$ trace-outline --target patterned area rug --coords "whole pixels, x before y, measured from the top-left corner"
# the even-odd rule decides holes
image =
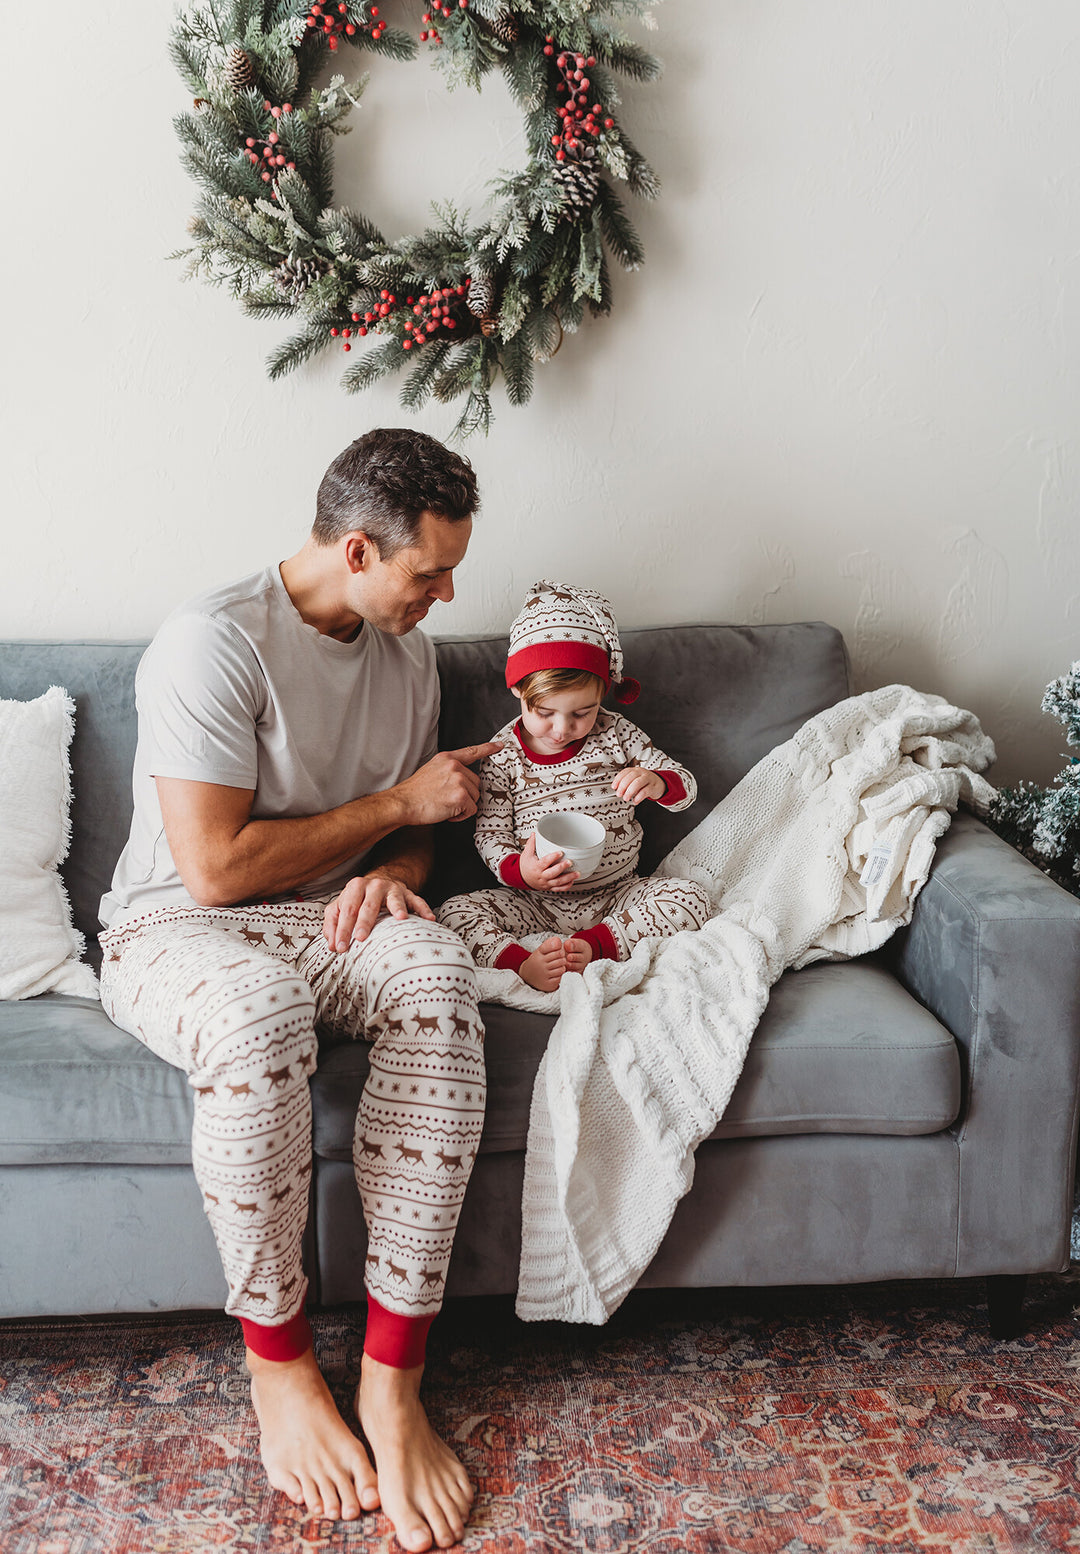
[[[751,1554],[903,1554],[928,1548],[954,1554],[1080,1550],[1080,1281],[1068,1276],[1032,1281],[1024,1339],[1000,1344],[989,1339],[981,1280],[809,1290],[638,1293],[602,1331],[518,1325],[507,1300],[453,1303],[433,1330],[426,1395],[435,1425],[455,1444],[478,1484],[478,1498],[464,1549],[494,1554]],[[336,1525],[305,1516],[267,1489],[261,1472],[234,1324],[222,1317],[0,1325],[0,1547],[4,1554],[292,1554],[366,1554],[399,1549],[384,1518]],[[314,1317],[319,1354],[340,1407],[347,1409],[356,1378],[364,1314],[348,1310]]]

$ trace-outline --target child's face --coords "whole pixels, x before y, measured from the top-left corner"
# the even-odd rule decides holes
[[[594,686],[580,686],[549,694],[531,708],[526,705],[517,688],[513,688],[521,703],[521,721],[528,746],[538,754],[551,755],[559,754],[572,744],[584,738],[593,728],[601,703],[601,696]]]

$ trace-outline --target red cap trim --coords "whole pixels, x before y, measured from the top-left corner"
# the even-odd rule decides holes
[[[506,684],[509,689],[518,684],[525,675],[540,670],[559,668],[572,668],[595,675],[603,681],[605,689],[610,685],[611,675],[609,655],[606,650],[585,642],[575,641],[553,641],[532,644],[509,656],[506,667]]]
[[[412,1317],[389,1311],[380,1305],[369,1292],[367,1296],[367,1318],[363,1352],[383,1364],[400,1369],[411,1369],[424,1363],[428,1331],[437,1313]]]
[[[302,1307],[295,1315],[283,1324],[271,1326],[240,1318],[246,1347],[253,1353],[263,1359],[280,1362],[296,1359],[305,1353],[313,1345],[312,1333],[305,1313]]]

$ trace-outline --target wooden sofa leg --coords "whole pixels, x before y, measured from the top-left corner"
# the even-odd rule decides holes
[[[993,1339],[1006,1340],[1019,1337],[1023,1329],[1022,1307],[1028,1279],[1027,1274],[988,1276],[986,1281],[990,1332]]]

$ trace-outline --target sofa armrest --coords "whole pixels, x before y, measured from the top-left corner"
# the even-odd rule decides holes
[[[964,1084],[963,1108],[952,1130],[958,1144],[959,1216],[956,1272],[959,1276],[1060,1270],[1067,1266],[1080,1089],[1080,903],[973,816],[961,812],[941,842],[931,875],[917,902],[911,925],[894,940],[893,966],[902,983],[953,1033],[961,1050]]]

